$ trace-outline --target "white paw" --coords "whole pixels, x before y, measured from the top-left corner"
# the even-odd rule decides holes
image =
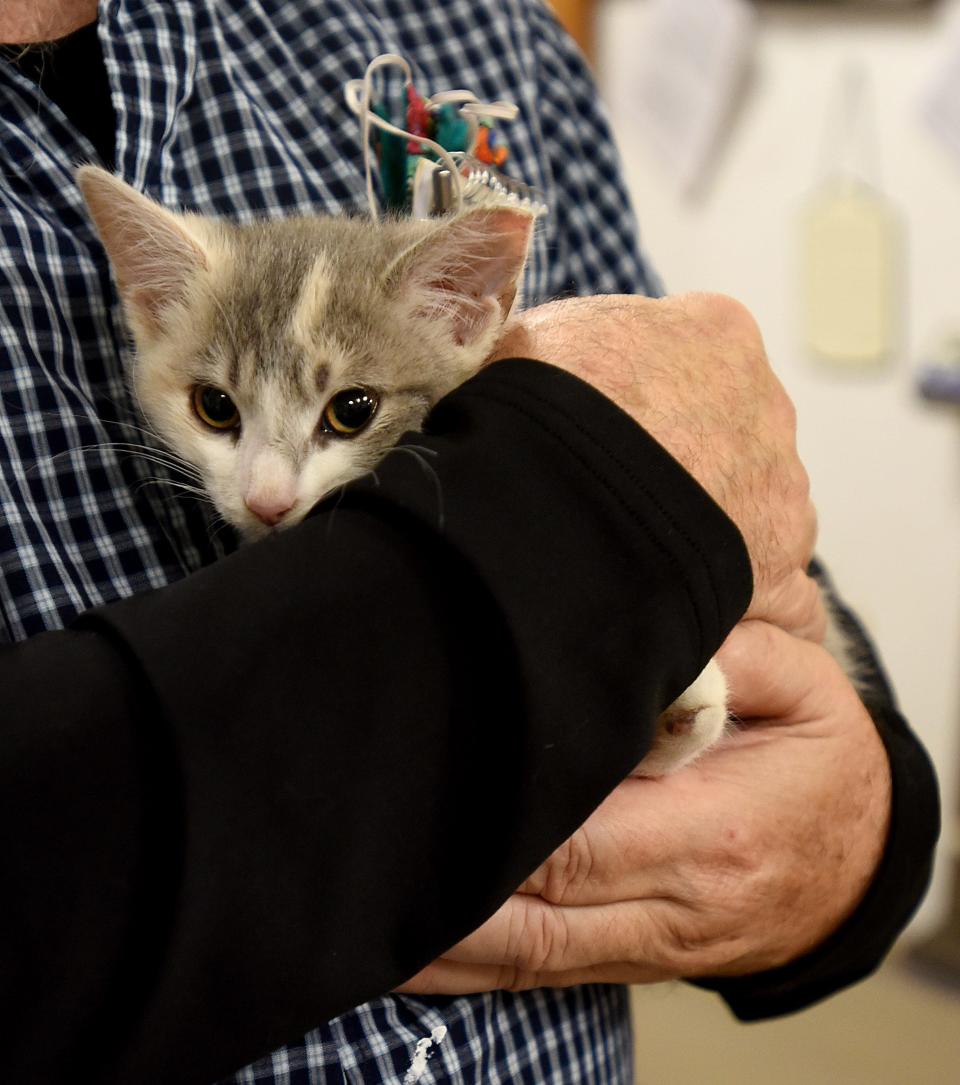
[[[675,772],[689,764],[717,742],[725,733],[727,721],[727,682],[716,660],[711,660],[692,685],[659,717],[653,746],[631,775],[649,777],[660,776]]]

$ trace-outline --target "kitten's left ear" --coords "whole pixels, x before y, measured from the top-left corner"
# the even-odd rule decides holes
[[[196,275],[208,267],[208,255],[198,239],[185,227],[186,216],[175,214],[138,192],[127,183],[98,167],[84,166],[77,171],[77,180],[114,271],[128,320],[137,339],[148,339],[163,331],[167,314],[172,307],[188,300]]]
[[[519,208],[479,208],[459,215],[401,255],[387,271],[386,282],[397,287],[405,303],[427,319],[450,320],[455,341],[462,346],[476,345],[487,334],[500,327],[516,302],[536,215]]]

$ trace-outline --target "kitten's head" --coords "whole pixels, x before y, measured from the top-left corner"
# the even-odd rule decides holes
[[[218,512],[250,539],[296,523],[325,495],[372,469],[405,431],[419,428],[428,410],[441,397],[477,371],[494,346],[515,303],[533,225],[531,213],[511,208],[476,209],[442,221],[393,220],[378,224],[353,218],[300,218],[242,226],[165,209],[103,170],[84,166],[77,178],[110,260],[136,348],[133,381],[139,404],[151,425],[172,449],[196,467]]]

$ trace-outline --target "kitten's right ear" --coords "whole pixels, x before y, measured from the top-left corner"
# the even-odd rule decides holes
[[[202,246],[182,225],[182,218],[146,197],[118,178],[98,167],[84,166],[77,171],[77,181],[113,268],[127,316],[137,340],[153,338],[163,330],[165,312],[176,303],[186,301],[196,274],[208,268],[208,255]]]
[[[535,223],[535,214],[523,208],[506,206],[479,206],[442,220],[437,220],[436,229],[397,257],[384,274],[384,281],[399,292],[411,310],[429,322],[437,322],[448,327],[457,346],[493,345],[491,337],[497,333],[515,305]]]

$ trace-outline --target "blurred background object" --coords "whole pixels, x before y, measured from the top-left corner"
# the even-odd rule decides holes
[[[549,0],[560,21],[578,44],[589,60],[593,61],[594,54],[597,0]]]
[[[851,62],[841,71],[834,96],[828,101],[818,179],[800,214],[801,299],[805,341],[811,353],[825,364],[850,367],[877,366],[896,359],[904,324],[903,310],[906,293],[906,252],[901,215],[882,191],[877,116],[871,76],[864,64]]]
[[[646,0],[643,27],[636,45],[634,94],[632,104],[632,129],[647,146],[651,156],[685,195],[699,192],[706,181],[716,151],[733,114],[755,51],[755,6],[748,0]]]
[[[950,335],[945,337],[931,349],[918,371],[917,381],[919,393],[929,400],[960,406],[960,323]],[[958,972],[960,972],[960,962],[958,962]]]

